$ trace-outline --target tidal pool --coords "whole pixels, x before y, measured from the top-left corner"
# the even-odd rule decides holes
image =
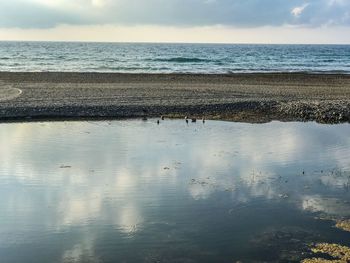
[[[336,227],[337,220],[350,220],[350,125],[322,125],[314,123],[290,123],[246,124],[212,121],[187,125],[183,120],[166,120],[157,125],[156,120],[142,121],[17,123],[0,125],[0,263],[24,262],[255,262],[295,262],[315,256],[310,249],[310,245],[322,242],[350,247],[350,232]]]

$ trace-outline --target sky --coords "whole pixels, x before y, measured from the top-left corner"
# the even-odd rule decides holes
[[[128,42],[195,42],[218,43],[329,43],[350,44],[350,0],[0,0],[0,40],[37,40],[60,41],[93,41]]]

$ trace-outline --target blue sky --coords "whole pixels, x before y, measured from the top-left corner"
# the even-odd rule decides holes
[[[166,41],[170,37],[164,36],[164,32],[168,32],[181,42],[191,42],[191,35],[200,39],[199,34],[203,35],[207,42],[231,42],[253,42],[281,42],[287,35],[294,35],[290,42],[311,42],[350,43],[350,25],[350,0],[0,0],[0,39],[22,38],[36,40],[51,40],[56,31],[57,40],[80,40],[74,32],[79,33],[81,40],[85,40],[89,33],[97,35],[95,39],[90,36],[91,40],[122,41],[134,40],[138,41],[136,34],[142,35],[139,31],[148,32],[149,40]],[[250,34],[262,35],[259,41],[259,37],[249,37]],[[219,34],[233,34],[230,38]],[[110,36],[120,34],[119,38]],[[278,41],[277,33],[282,37]],[[140,41],[145,41],[144,37],[140,37]]]

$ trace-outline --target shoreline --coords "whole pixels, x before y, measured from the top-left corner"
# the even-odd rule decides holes
[[[151,117],[158,117],[162,115],[171,118],[181,118],[188,116],[210,119],[257,123],[273,121],[315,121],[321,123],[337,123],[350,122],[350,75],[346,74],[284,73],[248,73],[226,74],[176,74],[94,73],[55,72],[0,72],[0,122],[15,122],[41,120],[115,119]]]

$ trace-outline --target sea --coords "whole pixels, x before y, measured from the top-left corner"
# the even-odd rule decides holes
[[[4,42],[0,43],[0,71],[27,72],[108,72],[131,73],[179,73],[222,74],[260,72],[296,72],[319,73],[350,73],[350,45],[275,45],[253,44],[176,44],[166,43],[162,44],[150,43],[98,43],[76,42]]]

